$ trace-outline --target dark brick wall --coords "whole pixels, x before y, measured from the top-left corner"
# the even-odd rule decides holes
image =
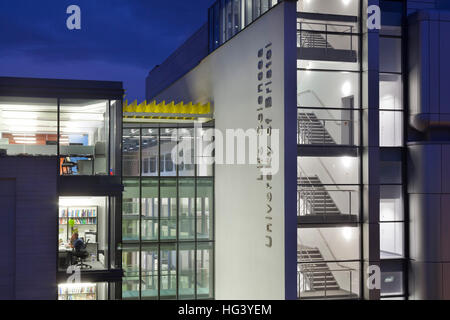
[[[0,262],[0,298],[23,299],[57,299],[56,279],[57,255],[57,214],[58,208],[57,185],[57,162],[56,157],[5,157],[0,159],[0,202],[2,223],[0,228],[2,251],[7,253],[7,261]]]

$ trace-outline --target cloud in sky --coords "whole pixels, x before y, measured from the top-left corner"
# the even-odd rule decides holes
[[[0,4],[0,76],[40,77],[123,81],[129,99],[144,99],[144,84],[146,75],[155,65],[160,63],[202,25],[207,21],[207,9],[215,0],[197,0],[193,1],[177,0],[172,1],[132,0],[2,0]],[[73,3],[81,7],[82,29],[77,32],[66,29],[66,8]]]

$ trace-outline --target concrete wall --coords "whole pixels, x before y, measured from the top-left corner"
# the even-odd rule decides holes
[[[208,26],[206,23],[181,46],[173,53],[160,65],[153,68],[149,73],[146,79],[146,99],[150,101],[158,94],[169,86],[175,81],[180,78],[190,70],[200,63],[201,60],[208,55]]]
[[[0,299],[56,299],[57,295],[56,278],[57,256],[57,216],[58,204],[56,179],[57,173],[57,157],[5,157],[0,159],[0,215],[2,219],[0,226],[0,242],[6,255],[0,259]]]

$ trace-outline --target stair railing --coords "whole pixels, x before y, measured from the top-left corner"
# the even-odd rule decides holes
[[[313,262],[319,261],[313,259],[308,251],[306,251],[310,248],[303,247],[303,248],[304,249],[300,248],[300,255],[304,257],[302,261],[308,261],[306,262],[299,263],[300,265],[300,273],[303,273],[303,277],[307,280],[305,281],[307,282],[303,281],[303,292],[307,291],[307,284],[309,284],[309,290],[315,291],[314,284],[314,268],[311,266],[315,263]],[[302,251],[307,252],[305,253],[301,253]]]
[[[317,186],[311,181],[309,176],[305,173],[303,169],[300,166],[300,175],[299,184],[304,177],[307,181],[307,185],[309,189],[303,197],[303,211],[302,209],[302,204],[300,201],[302,197],[302,189],[300,192],[298,196],[299,205],[300,209],[299,215],[301,216],[305,215],[314,214],[314,198],[313,196],[315,191],[317,191]],[[306,213],[305,214],[301,214],[302,212]]]
[[[353,294],[352,289],[352,273],[357,270],[348,267],[344,267],[341,269],[332,269],[328,268],[328,261],[324,261],[322,254],[318,248],[313,248],[321,254],[321,258],[312,258],[309,252],[310,248],[301,246],[298,254],[301,258],[298,263],[299,267],[298,274],[299,296],[301,299],[301,292],[314,291],[320,291],[320,288],[316,288],[314,284],[314,279],[320,280],[323,273],[323,284],[324,298],[328,297],[329,283],[328,275],[331,275],[330,282],[335,282],[340,290],[341,288],[334,275],[333,272],[348,272],[349,276],[348,277],[349,281],[348,285],[349,291],[348,295],[350,298]],[[315,270],[315,267],[318,263],[325,264],[327,269],[322,272]]]
[[[328,34],[338,35],[342,35],[344,36],[349,35],[350,41],[350,50],[353,51],[353,26],[336,24],[331,24],[312,22],[304,22],[300,21],[298,24],[298,32],[300,39],[300,47],[315,48],[324,48],[320,46],[316,46],[316,38],[312,35],[316,34],[323,38],[324,36],[325,44],[325,49],[327,53],[329,49],[334,49],[328,41]],[[324,27],[324,30],[314,30],[314,26],[319,26]],[[337,27],[344,27],[343,31],[336,31]],[[302,39],[308,39],[309,41],[302,42]],[[303,26],[309,27],[309,29],[305,29]],[[334,29],[335,31],[329,31],[329,29]],[[307,37],[303,36],[306,32]],[[310,42],[312,38],[312,47]],[[308,44],[308,46],[304,45]]]
[[[306,113],[302,113],[307,119],[307,121],[300,119],[298,119],[298,123],[297,130],[299,136],[298,137],[298,143],[301,144],[305,143],[307,141],[311,141],[313,124],[314,120]]]
[[[350,280],[351,278],[351,272],[356,270],[352,268],[350,268],[341,264],[336,257],[330,247],[326,239],[320,230],[321,229],[317,229],[317,230],[325,245],[331,255],[337,266],[341,267],[343,271],[346,270],[350,271]],[[350,283],[350,290],[351,288],[351,281]],[[335,270],[335,272],[338,271],[340,270]]]
[[[308,93],[311,93],[316,99],[319,103],[322,108],[325,108],[323,109],[319,109],[325,111],[326,111],[332,119],[332,121],[336,121],[336,125],[340,125],[339,121],[338,121],[326,106],[325,104],[320,98],[314,90],[309,89],[301,92],[297,93],[297,97],[298,96]]]

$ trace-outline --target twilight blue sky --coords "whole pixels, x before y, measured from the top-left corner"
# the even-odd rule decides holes
[[[0,0],[0,76],[33,77],[123,81],[128,100],[143,100],[145,96],[145,77],[154,66],[160,63],[207,20],[207,10],[214,0],[174,0],[170,1],[142,0]],[[66,28],[66,8],[73,4],[80,6],[82,18],[82,30],[71,31]]]

